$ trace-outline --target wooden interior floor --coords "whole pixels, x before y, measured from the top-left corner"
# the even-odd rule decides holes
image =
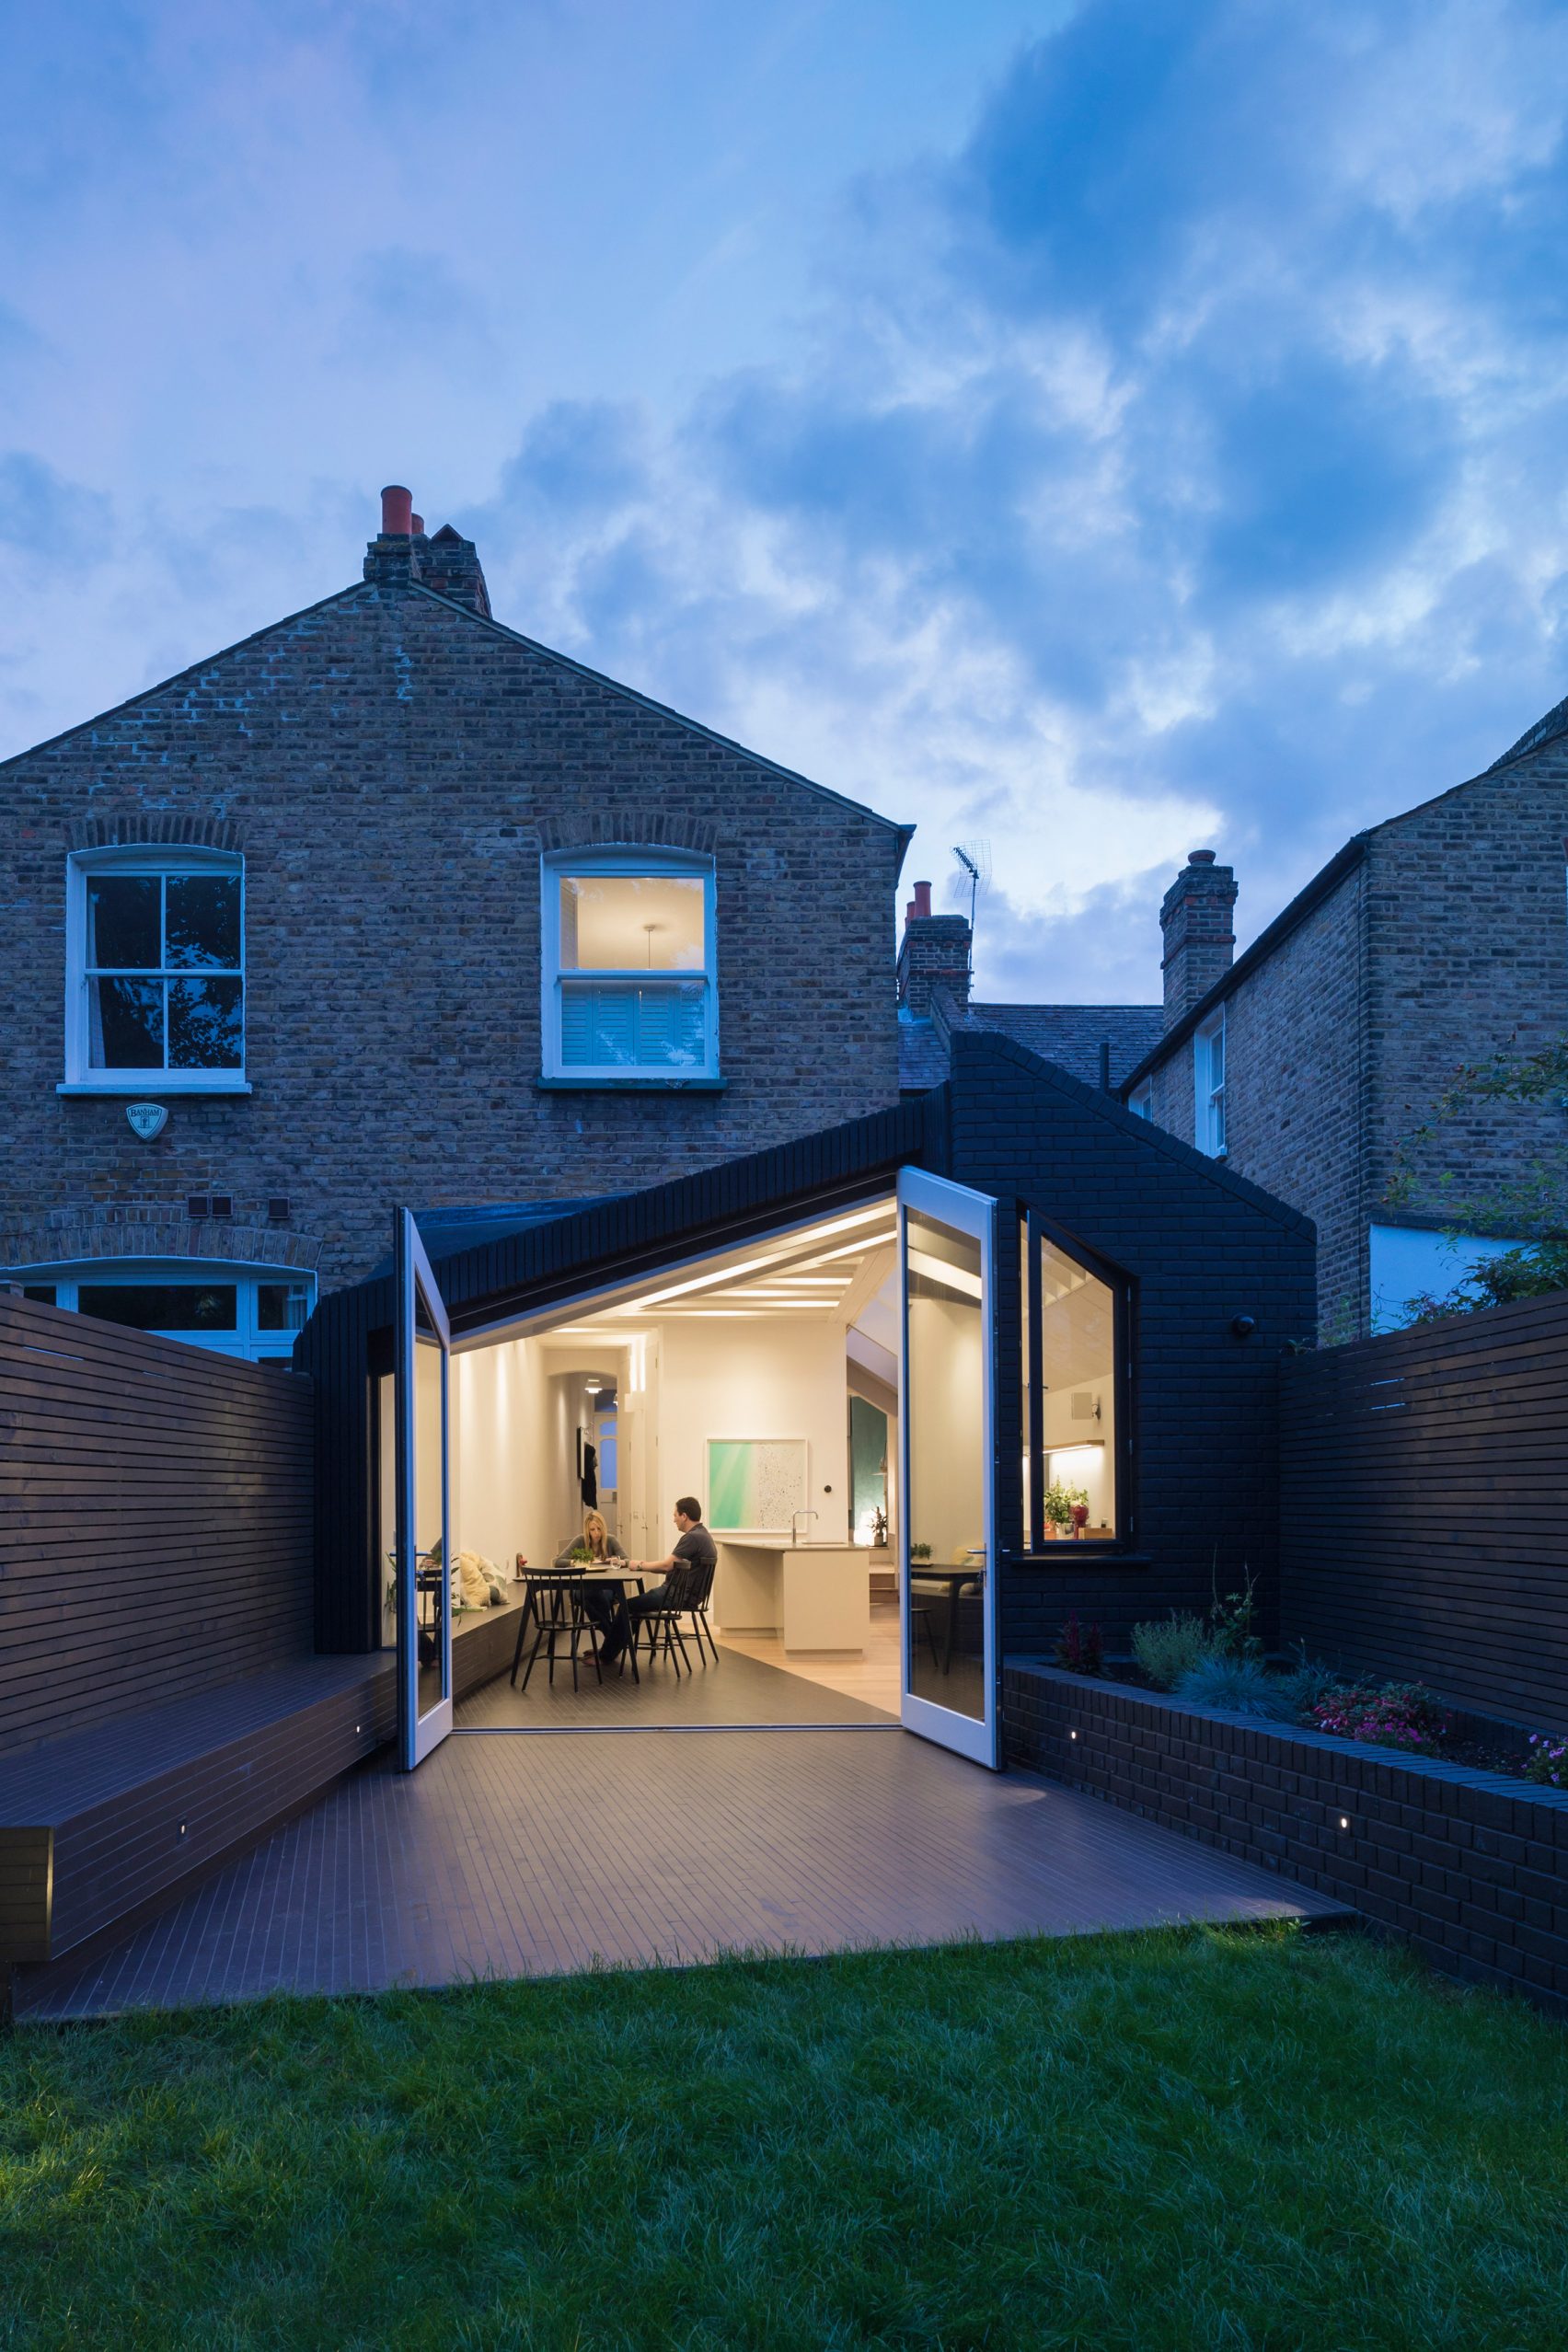
[[[900,1707],[899,1609],[896,1600],[872,1607],[870,1640],[863,1658],[788,1655],[779,1636],[722,1635],[723,1646],[897,1716]]]

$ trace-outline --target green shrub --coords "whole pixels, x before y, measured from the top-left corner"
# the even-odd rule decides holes
[[[1182,1678],[1175,1690],[1176,1699],[1191,1704],[1278,1721],[1293,1712],[1286,1679],[1272,1677],[1252,1660],[1212,1654],[1199,1660]]]
[[[1296,1721],[1304,1724],[1312,1723],[1315,1709],[1333,1691],[1342,1687],[1344,1677],[1322,1662],[1309,1659],[1303,1647],[1297,1666],[1282,1679],[1282,1688],[1288,1695],[1290,1712]]]
[[[1160,1689],[1172,1690],[1184,1676],[1195,1666],[1212,1645],[1205,1620],[1196,1615],[1173,1613],[1166,1620],[1143,1621],[1133,1627],[1131,1638],[1135,1658],[1151,1683]]]

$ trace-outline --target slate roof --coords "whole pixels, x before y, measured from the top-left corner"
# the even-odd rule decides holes
[[[1162,1007],[1004,1004],[971,1004],[966,1018],[956,1018],[949,1027],[1001,1033],[1090,1087],[1099,1087],[1101,1043],[1110,1043],[1110,1078],[1113,1090],[1159,1041],[1164,1018]],[[900,1083],[904,1092],[922,1091],[943,1082],[949,1074],[949,1056],[942,1026],[901,1011],[899,1019]]]
[[[1054,1005],[971,1004],[966,1027],[997,1031],[1093,1088],[1100,1085],[1101,1043],[1110,1044],[1110,1080],[1113,1090],[1151,1049],[1160,1035],[1164,1019],[1163,1008],[1156,1005]]]
[[[943,1083],[950,1073],[947,1051],[933,1021],[901,1009],[898,1018],[899,1080],[901,1092],[922,1092]]]

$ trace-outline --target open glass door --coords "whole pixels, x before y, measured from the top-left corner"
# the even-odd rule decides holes
[[[395,1364],[396,1474],[395,1574],[400,1764],[412,1770],[452,1729],[451,1573],[449,1515],[449,1402],[450,1331],[446,1312],[410,1211],[398,1210],[395,1250],[397,1298]]]
[[[998,1762],[997,1595],[992,1428],[995,1201],[921,1171],[904,1170],[898,1176],[899,1259],[902,1294],[900,1585],[902,1653],[901,1718],[905,1727],[994,1770]]]

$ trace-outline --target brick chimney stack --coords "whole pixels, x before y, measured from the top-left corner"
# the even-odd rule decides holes
[[[367,582],[418,582],[486,617],[491,617],[488,591],[475,545],[447,525],[427,536],[423,518],[413,512],[410,492],[403,486],[392,485],[383,489],[380,535],[369,543],[363,573]]]
[[[1213,849],[1190,851],[1188,862],[1166,894],[1161,907],[1165,1026],[1169,1029],[1231,967],[1235,943],[1233,911],[1239,891],[1232,866],[1216,864]]]
[[[906,905],[904,933],[897,963],[898,1006],[922,1019],[931,1014],[933,987],[944,988],[961,1009],[967,1009],[970,996],[972,938],[970,922],[963,915],[940,915],[932,913],[930,882],[916,882],[913,897]]]

